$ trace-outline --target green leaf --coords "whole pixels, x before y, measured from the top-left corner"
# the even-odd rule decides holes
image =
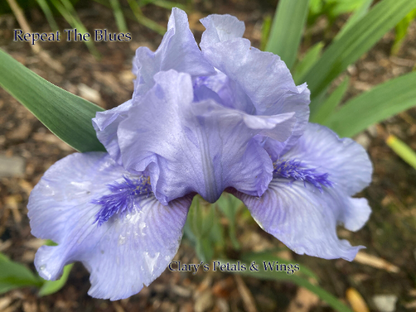
[[[389,135],[387,139],[386,140],[387,145],[399,156],[406,162],[410,165],[415,169],[416,169],[416,152],[414,151],[406,144],[393,135]]]
[[[2,87],[27,108],[49,129],[61,139],[76,149],[81,152],[94,151],[106,151],[98,140],[91,121],[97,111],[103,111],[103,109],[50,83],[22,65],[5,52],[0,49],[0,86]]]
[[[148,2],[156,6],[170,10],[175,7],[179,8],[185,11],[189,11],[187,7],[184,5],[177,2],[160,0],[151,0]]]
[[[0,252],[0,294],[8,291],[14,289],[22,287],[31,286],[39,287],[43,284],[42,280],[32,273],[32,271],[27,268],[23,265],[12,261],[7,257]]]
[[[350,100],[346,103],[336,112],[326,120],[324,124],[332,129],[342,137],[350,137],[355,135],[369,126],[373,124],[381,121],[413,106],[416,106],[416,72],[412,72],[379,85],[368,91]]]
[[[229,236],[234,249],[240,249],[240,245],[236,236],[236,215],[239,209],[244,204],[234,196],[232,196],[229,194],[223,193],[218,201],[215,203],[219,208],[223,214],[227,217],[229,224]]]
[[[412,20],[416,18],[416,9],[412,11],[406,16],[406,17],[397,24],[395,30],[396,34],[395,39],[391,52],[394,55],[398,53],[402,44],[402,43],[405,38],[406,37],[408,28]]]
[[[297,85],[300,83],[299,78],[303,76],[315,63],[319,58],[321,54],[324,44],[323,42],[319,42],[313,46],[308,50],[303,58],[298,63],[295,67],[293,74],[293,78]]]
[[[200,198],[197,196],[195,196],[189,209],[189,210],[186,223],[189,223],[189,228],[196,239],[202,236],[202,224],[203,220],[200,216]]]
[[[373,1],[374,0],[367,0],[363,2],[362,2],[360,7],[356,10],[344,25],[340,31],[336,36],[334,40],[337,40],[341,38],[349,28],[350,28],[357,22],[366,15]]]
[[[132,20],[136,21],[155,32],[161,35],[164,35],[166,31],[166,27],[160,25],[156,22],[144,16],[138,3],[137,0],[127,0],[128,3],[130,7],[130,10],[123,10],[124,15],[128,18]],[[93,0],[96,2],[106,7],[111,9],[111,7],[106,0]]]
[[[184,230],[184,234],[191,242],[194,245],[198,258],[205,262],[210,261],[215,254],[222,254],[224,249],[224,233],[223,228],[219,222],[219,214],[214,204],[210,204],[204,201],[199,195],[195,196],[189,211]]]
[[[209,240],[211,241],[215,251],[221,251],[223,250],[225,245],[224,230],[222,224],[220,224],[220,216],[216,209],[215,211],[216,213],[213,218],[212,226],[209,233]]]
[[[332,5],[331,6],[331,13],[330,11],[331,16],[336,17],[342,14],[356,11],[357,10],[367,1],[365,0],[327,0],[328,4]]]
[[[226,216],[229,220],[235,220],[236,214],[239,208],[244,205],[241,200],[240,200],[234,196],[231,195],[226,193],[223,193],[218,201],[215,203]]]
[[[348,75],[344,80],[330,95],[320,107],[318,111],[315,114],[311,115],[310,121],[316,123],[323,124],[334,112],[337,106],[339,105],[347,90],[349,85],[349,79]]]
[[[195,237],[199,239],[208,236],[213,225],[214,220],[215,216],[215,206],[206,203],[200,196],[195,196],[191,205],[188,215],[187,220],[190,224],[190,228]]]
[[[127,0],[132,11],[137,21],[150,29],[162,35],[166,32],[166,28],[160,25],[154,21],[144,16],[139,5],[138,4],[135,0]]]
[[[215,252],[222,252],[224,245],[224,239],[223,230],[219,222],[218,214],[215,205],[206,203],[200,196],[195,196],[189,211],[186,223],[184,228],[184,232],[186,236],[194,245],[198,258],[205,262],[210,261],[214,255]]]
[[[297,54],[307,16],[309,0],[300,0],[296,1],[290,0],[280,0],[277,7],[270,35],[269,40],[266,46],[266,51],[269,51],[280,56],[281,58],[286,64],[288,68],[292,67],[296,59]]]
[[[323,1],[321,0],[310,0],[309,5],[309,10],[311,14],[316,15],[320,14],[322,10],[323,5]]]
[[[207,238],[200,238],[202,239],[198,239],[196,245],[195,250],[197,255],[200,260],[204,262],[208,262],[212,259],[214,254],[214,250],[211,241]]]
[[[367,15],[349,28],[341,38],[333,42],[318,61],[314,64],[301,80],[307,82],[310,90],[312,98],[319,94],[341,73],[352,63],[356,61],[376,43],[386,32],[392,28],[410,11],[416,7],[416,0],[383,0],[373,7]],[[312,111],[317,109],[316,105],[315,107],[311,107]]]
[[[264,51],[266,48],[268,38],[269,38],[272,20],[270,15],[267,15],[264,19],[263,21],[262,28],[260,46],[260,50]]]
[[[128,31],[125,19],[118,0],[110,0],[110,2],[116,22],[119,31],[124,33]]]
[[[38,294],[40,297],[52,294],[58,291],[65,285],[68,278],[70,272],[73,266],[73,264],[65,265],[62,276],[59,280],[53,281],[45,281],[41,288],[40,289]]]
[[[68,23],[80,33],[88,33],[86,28],[79,18],[70,0],[50,0],[55,7]],[[93,39],[88,41],[84,41],[87,47],[91,54],[93,54],[95,58],[99,59],[100,55],[94,44]]]
[[[41,8],[52,30],[56,32],[56,31],[60,30],[59,29],[53,16],[53,14],[49,6],[46,1],[47,0],[36,0],[38,4]]]

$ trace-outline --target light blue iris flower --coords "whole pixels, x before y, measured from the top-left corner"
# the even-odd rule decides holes
[[[215,202],[225,190],[244,201],[259,225],[296,252],[329,259],[338,258],[352,260],[361,247],[352,247],[346,240],[338,240],[335,227],[340,223],[353,232],[362,227],[370,215],[370,209],[365,199],[350,198],[370,183],[372,167],[367,154],[363,148],[350,139],[340,139],[329,128],[309,123],[309,91],[306,85],[296,86],[288,69],[278,56],[253,48],[248,40],[243,38],[244,24],[231,15],[211,15],[201,21],[206,28],[199,49],[189,28],[186,13],[173,8],[165,36],[156,52],[143,48],[138,49],[132,65],[135,76],[133,99],[114,109],[100,113],[92,120],[99,139],[109,153],[96,152],[70,155],[50,167],[31,194],[28,207],[33,236],[54,240],[59,246],[42,246],[36,254],[35,264],[41,276],[47,280],[59,278],[64,265],[80,260],[91,273],[90,296],[115,300],[129,297],[148,285],[162,273],[177,252],[186,218],[193,196],[198,193],[209,202]]]

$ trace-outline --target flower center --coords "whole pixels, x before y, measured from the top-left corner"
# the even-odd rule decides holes
[[[328,179],[329,173],[319,173],[313,168],[309,168],[302,166],[301,161],[295,160],[279,160],[273,163],[274,169],[273,173],[274,177],[278,177],[295,180],[296,181],[303,181],[306,187],[306,182],[310,183],[318,189],[322,193],[323,191],[322,186],[328,187],[332,187],[333,183]]]
[[[111,194],[105,195],[92,201],[93,204],[97,204],[103,206],[97,214],[94,223],[98,223],[98,226],[100,226],[111,218],[114,214],[123,215],[134,210],[136,206],[135,201],[138,197],[144,196],[148,197],[152,192],[150,181],[149,177],[142,176],[136,179],[131,179],[125,176],[124,177],[124,181],[120,182],[116,182],[112,184],[107,184],[108,188],[111,192]]]

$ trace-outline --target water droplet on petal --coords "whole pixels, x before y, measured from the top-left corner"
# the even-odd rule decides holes
[[[124,245],[126,242],[126,237],[122,235],[119,236],[118,244],[120,245]]]
[[[150,275],[151,274],[153,274],[155,268],[157,263],[158,257],[159,259],[160,252],[156,252],[154,256],[155,257],[151,257],[148,252],[145,252],[144,255],[145,261],[148,267]]]
[[[144,233],[143,234],[143,230],[146,226],[146,223],[144,222],[140,222],[139,226],[142,237],[143,236],[147,235]]]
[[[41,265],[39,268],[40,271],[44,271],[46,269],[46,265]]]

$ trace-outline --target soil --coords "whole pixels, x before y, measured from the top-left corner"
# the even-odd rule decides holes
[[[359,293],[370,311],[379,311],[373,299],[377,295],[392,295],[397,299],[395,311],[415,311],[416,304],[416,171],[397,156],[385,143],[385,133],[394,134],[416,151],[416,109],[413,108],[368,129],[354,138],[367,149],[374,166],[373,183],[359,195],[368,199],[373,211],[369,222],[358,232],[352,233],[340,228],[338,236],[349,240],[352,245],[366,245],[365,253],[397,267],[399,272],[391,272],[388,266],[376,267],[374,260],[368,265],[356,261],[326,260],[294,254],[275,239],[261,230],[243,210],[237,217],[237,236],[242,245],[242,252],[257,251],[279,247],[284,249],[278,255],[313,270],[319,278],[319,285],[347,304],[355,304],[350,294],[352,289]],[[90,286],[88,272],[81,264],[76,263],[65,286],[56,294],[38,298],[36,288],[17,289],[0,296],[0,311],[181,311],[332,311],[328,305],[302,289],[288,282],[262,280],[250,277],[239,277],[234,274],[214,272],[193,274],[166,271],[155,281],[139,293],[127,299],[114,302],[90,298],[87,293]],[[12,15],[2,15],[0,19],[0,47],[43,78],[73,93],[82,96],[108,110],[130,99],[133,91],[131,61],[138,46],[147,46],[155,51],[162,37],[139,23],[129,20],[127,26],[134,39],[130,42],[96,42],[96,47],[101,55],[101,60],[95,59],[82,42],[47,42],[38,45],[55,61],[55,66],[34,52],[27,43],[13,42],[13,28],[20,28]],[[4,90],[0,88],[0,156],[24,162],[22,169],[0,178],[0,251],[15,261],[22,263],[34,271],[33,261],[36,250],[44,242],[31,236],[26,206],[31,189],[54,162],[75,151],[55,137],[29,112]],[[416,23],[412,23],[399,54],[391,57],[390,52],[394,39],[394,32],[387,33],[378,44],[355,64],[350,66],[345,74],[351,77],[350,86],[345,100],[363,92],[378,84],[411,71],[416,63]],[[190,3],[190,23],[198,42],[204,28],[199,24],[198,19],[212,13],[235,15],[246,23],[246,35],[257,48],[260,44],[262,19],[273,15],[275,3],[234,0],[218,0],[214,2],[198,1]],[[92,1],[77,4],[77,12],[89,31],[106,28],[113,32],[118,32],[112,11],[98,3]],[[329,36],[326,18],[320,18],[311,28],[312,42],[302,43],[301,51],[306,51],[311,43],[331,37],[347,19],[342,15],[330,28]],[[50,28],[38,8],[29,8],[25,13],[32,30],[39,32],[51,32]],[[161,25],[166,25],[170,11],[148,4],[143,10],[144,14]],[[184,239],[176,258],[184,263],[200,263],[190,242]],[[63,19],[57,17],[60,30],[71,28]],[[228,256],[238,260],[239,253],[228,252]],[[222,219],[221,223],[226,226],[227,221]]]

